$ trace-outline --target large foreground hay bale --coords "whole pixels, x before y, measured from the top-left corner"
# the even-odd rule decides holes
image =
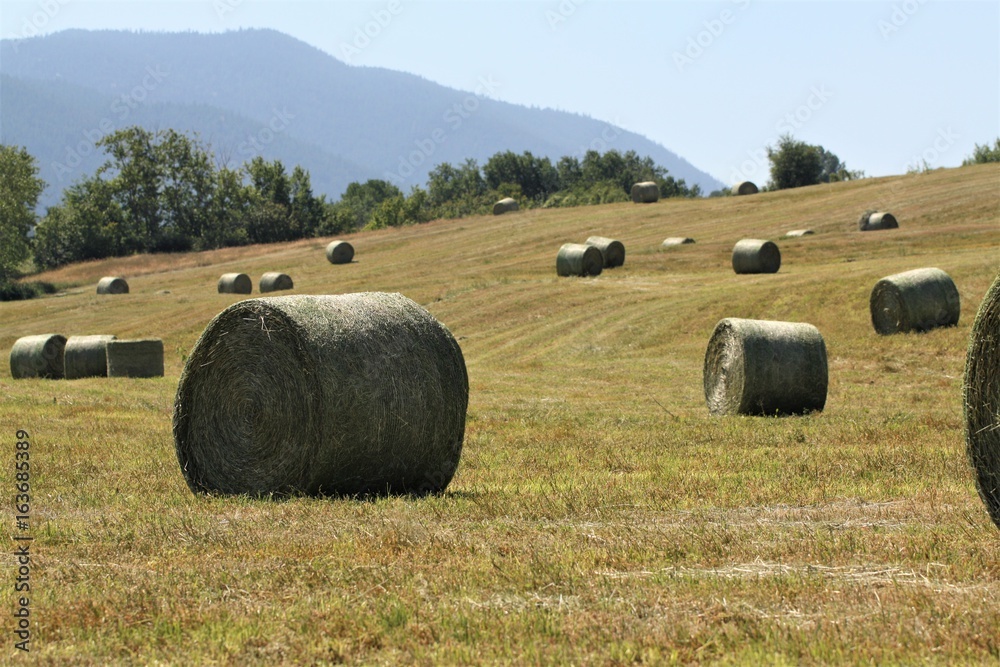
[[[870,311],[872,323],[877,333],[884,335],[913,331],[926,331],[937,327],[950,326],[958,323],[960,312],[960,298],[957,288],[948,274],[938,268],[922,268],[884,277],[876,283],[870,294]]]
[[[731,194],[739,196],[755,194],[759,192],[758,187],[752,182],[748,181],[744,181],[732,186]]]
[[[706,352],[703,375],[704,392],[709,411],[715,415],[781,415],[823,410],[827,396],[828,372],[826,348],[820,332],[811,324],[727,318],[717,323]]]
[[[776,273],[780,269],[781,257],[778,246],[771,241],[755,239],[742,239],[735,244],[732,255],[732,264],[734,271],[739,274]]]
[[[352,262],[354,255],[354,248],[349,242],[336,240],[329,243],[326,247],[326,256],[329,262],[333,264],[346,264]]]
[[[111,341],[118,339],[115,335],[84,335],[82,336],[71,336],[67,338],[64,351],[65,379],[74,379],[90,377],[107,377],[107,344]]]
[[[971,330],[963,388],[966,446],[968,458],[975,472],[977,488],[994,523],[1000,528],[1000,276],[999,274],[985,296]]]
[[[660,196],[659,186],[655,182],[649,181],[632,184],[630,193],[633,203],[653,203],[658,201]]]
[[[661,244],[660,249],[668,249],[683,245],[691,244],[695,244],[695,239],[688,237],[667,237]]]
[[[59,334],[40,334],[27,336],[17,339],[12,347],[10,354],[10,364],[12,379],[39,378],[59,379],[64,377],[64,350],[66,343],[66,338]]]
[[[620,241],[606,237],[592,236],[587,238],[585,244],[596,247],[601,251],[603,258],[603,268],[612,268],[622,266],[625,260],[625,247]]]
[[[508,197],[496,202],[493,207],[493,215],[501,215],[508,212],[519,211],[519,206],[517,201],[512,198]]]
[[[126,281],[120,277],[114,277],[108,276],[100,279],[97,285],[97,294],[109,294],[113,295],[129,293],[129,287]]]
[[[244,294],[248,294],[252,293],[252,280],[246,273],[226,273],[221,276],[218,282],[218,293]]]
[[[262,275],[259,285],[259,291],[263,293],[293,289],[294,285],[290,276],[284,273],[278,272],[267,272]]]
[[[557,276],[597,276],[603,271],[604,259],[600,250],[596,246],[568,243],[560,247],[557,256],[556,262]]]
[[[109,341],[106,346],[107,358],[107,377],[120,377],[141,378],[160,377],[164,375],[164,347],[161,339],[137,339],[135,340],[117,340]]]
[[[895,217],[891,213],[872,210],[868,210],[863,213],[859,219],[858,226],[860,231],[868,231],[898,228],[898,223]]]
[[[191,490],[254,495],[294,492],[317,494],[419,493],[442,491],[456,471],[462,447],[468,398],[468,380],[461,350],[451,333],[419,305],[399,294],[363,293],[331,296],[293,296],[250,299],[231,306],[212,320],[196,343],[182,373],[176,397],[173,424],[176,451],[183,474]]]

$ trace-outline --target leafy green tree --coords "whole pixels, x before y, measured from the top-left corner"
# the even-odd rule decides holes
[[[160,191],[161,227],[151,249],[157,250],[186,250],[197,244],[209,222],[209,207],[215,187],[215,176],[209,153],[198,142],[170,129],[156,138],[160,140],[153,148],[160,171]]]
[[[108,182],[116,200],[122,207],[128,220],[128,226],[138,231],[136,247],[128,250],[150,250],[158,240],[163,220],[159,193],[162,177],[161,163],[154,146],[155,134],[135,125],[105,136],[97,142],[97,146],[104,149],[110,158],[97,170],[97,177]]]
[[[376,179],[371,179],[362,184],[354,182],[350,183],[341,198],[340,203],[346,214],[349,225],[346,230],[361,229],[368,225],[376,209],[385,201],[396,198],[403,199],[403,193],[398,187],[388,181]]]
[[[559,189],[559,174],[548,158],[537,158],[527,151],[519,156],[510,151],[492,155],[482,169],[487,186],[491,189],[499,191],[502,184],[518,185],[524,197],[534,200],[541,201]]]
[[[982,145],[976,144],[974,148],[973,155],[963,161],[963,166],[975,164],[991,163],[1000,162],[1000,138],[997,139],[992,149],[988,143]]]
[[[241,172],[223,167],[214,174],[214,188],[205,225],[200,238],[196,243],[198,249],[211,249],[245,244],[249,242],[246,221],[249,216],[253,194],[251,188],[243,184]]]
[[[62,203],[58,206],[50,207],[45,216],[36,227],[33,248],[35,263],[41,268],[52,268],[73,262],[127,254],[140,247],[144,230],[136,227],[116,199],[112,184],[92,176],[69,187],[63,194]]]
[[[0,284],[6,283],[17,274],[18,266],[29,257],[30,247],[28,234],[35,221],[34,209],[45,184],[38,176],[38,168],[33,157],[22,147],[0,145]]]
[[[297,165],[293,170],[290,180],[290,207],[291,225],[293,232],[296,237],[302,238],[315,236],[323,220],[324,214],[323,200],[314,198],[309,173]]]
[[[283,164],[278,160],[268,163],[262,157],[256,156],[245,167],[251,180],[251,184],[264,199],[286,208],[291,206],[291,185]]]
[[[820,184],[823,173],[823,158],[818,147],[796,140],[790,134],[780,136],[776,147],[768,147],[767,152],[771,165],[771,188],[778,190]]]

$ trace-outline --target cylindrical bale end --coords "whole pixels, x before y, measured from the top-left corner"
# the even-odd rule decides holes
[[[81,336],[71,336],[67,338],[64,351],[65,379],[75,379],[91,377],[107,377],[107,344],[111,341],[118,339],[113,335],[85,335]]]
[[[136,340],[114,340],[108,342],[106,347],[107,359],[107,377],[145,378],[158,377],[164,376],[164,347],[161,339],[138,339]]]
[[[732,186],[731,194],[739,196],[755,194],[759,192],[758,187],[752,182],[748,181],[744,181]]]
[[[658,201],[660,196],[659,187],[656,182],[650,181],[634,183],[630,192],[633,203],[653,203]]]
[[[247,274],[241,273],[226,273],[221,276],[218,282],[218,293],[243,294],[248,294],[252,293],[252,280]]]
[[[660,248],[663,249],[669,249],[684,245],[696,243],[694,239],[689,237],[669,237],[662,242]]]
[[[423,308],[400,294],[363,293],[328,296],[286,296],[245,300],[226,309],[212,320],[196,343],[183,369],[176,396],[173,429],[177,456],[184,477],[192,491],[257,495],[299,493],[322,495],[429,493],[444,491],[459,465],[468,401],[468,377],[460,347],[449,331]]]
[[[828,368],[825,344],[819,331],[811,324],[727,318],[718,323],[710,339],[706,353],[703,374],[704,393],[710,413],[714,415],[757,415],[770,416],[822,411],[825,405],[828,385]]]
[[[811,229],[799,229],[795,230],[792,230],[786,233],[785,237],[794,238],[803,237],[805,236],[814,235],[814,231]]]
[[[259,291],[263,293],[293,289],[294,285],[290,276],[284,273],[276,272],[267,272],[262,275],[259,285]]]
[[[596,247],[601,251],[603,258],[603,268],[614,268],[623,265],[625,260],[625,247],[620,241],[609,238],[597,236],[590,236],[584,244]]]
[[[948,274],[938,268],[921,268],[889,276],[877,281],[870,294],[870,310],[873,327],[878,334],[885,335],[913,331],[925,331],[939,327],[957,325],[960,314],[960,297],[956,286]]]
[[[333,264],[346,264],[352,262],[354,255],[354,247],[348,242],[334,240],[326,246],[326,256],[329,262]]]
[[[743,239],[735,244],[732,255],[732,265],[736,274],[776,273],[780,270],[781,256],[778,246],[771,241],[755,239]]]
[[[493,206],[493,215],[501,215],[505,213],[517,211],[519,210],[519,205],[513,198],[507,197],[496,202]]]
[[[859,220],[858,225],[860,231],[869,231],[889,229],[894,229],[898,228],[898,222],[892,213],[869,210],[862,214]]]
[[[557,255],[556,262],[557,276],[596,276],[601,274],[604,264],[604,259],[600,249],[592,245],[567,243],[561,246]]]
[[[975,474],[977,489],[994,523],[1000,528],[1000,276],[998,276],[983,299],[971,331],[963,387],[966,450],[968,458]]]
[[[10,365],[12,379],[42,378],[53,379],[62,379],[65,375],[64,352],[66,344],[66,338],[59,334],[40,334],[27,336],[17,339],[12,347],[10,354]]]
[[[129,293],[129,287],[124,278],[108,276],[100,279],[97,285],[97,294],[106,294],[113,295]]]

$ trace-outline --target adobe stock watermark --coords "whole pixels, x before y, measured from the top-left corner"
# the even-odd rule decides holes
[[[878,26],[879,30],[884,40],[888,40],[892,34],[896,33],[909,22],[909,21],[928,0],[905,0],[901,3],[893,5],[892,11],[888,20],[884,19],[879,19]]]
[[[53,162],[52,166],[60,183],[80,165],[83,159],[97,150],[96,143],[104,137],[113,133],[128,119],[132,112],[145,102],[150,94],[166,79],[169,73],[157,65],[145,67],[145,75],[139,84],[113,101],[109,108],[115,119],[107,116],[101,119],[95,128],[82,131],[83,139],[74,146],[66,146],[64,162]]]
[[[672,55],[674,63],[680,73],[683,73],[685,67],[692,65],[723,35],[727,27],[735,23],[738,14],[729,9],[723,9],[716,18],[703,21],[703,28],[695,35],[688,38],[687,44],[683,50],[675,50]],[[732,0],[741,12],[749,7],[751,0]]]
[[[574,15],[580,6],[584,4],[587,0],[561,0],[558,5],[553,9],[546,10],[545,17],[551,31],[555,31],[560,24],[564,23]]]
[[[264,147],[273,142],[279,134],[283,133],[290,125],[290,121],[294,119],[295,115],[289,112],[285,107],[280,110],[272,108],[272,115],[266,125],[253,134],[248,134],[246,138],[237,148],[237,152],[245,156],[253,156],[260,155]]]
[[[70,3],[72,0],[39,0],[36,5],[37,9],[24,18],[20,33],[13,32],[6,37],[11,40],[14,53],[18,52],[20,40],[38,36],[60,12],[61,8]]]
[[[390,26],[394,19],[402,13],[403,7],[401,0],[389,0],[385,7],[371,13],[371,19],[362,26],[355,27],[352,43],[341,42],[340,49],[342,59],[352,65],[353,59],[359,55],[385,30]]]
[[[919,171],[925,171],[931,168],[941,157],[945,153],[954,146],[961,137],[949,127],[945,128],[938,128],[936,136],[932,143],[923,150],[920,154],[912,156],[906,167],[906,172]]]
[[[236,10],[239,6],[243,4],[244,0],[211,0],[212,4],[217,16],[220,20],[224,19],[226,15]]]

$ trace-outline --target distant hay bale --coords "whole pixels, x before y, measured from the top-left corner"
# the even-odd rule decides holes
[[[218,282],[218,293],[243,294],[248,294],[252,293],[252,280],[247,274],[241,273],[226,273],[221,276]]]
[[[704,394],[712,415],[781,415],[823,410],[826,401],[828,382],[828,368],[825,344],[819,331],[812,324],[726,318],[716,325],[706,352],[703,375]]]
[[[354,255],[354,247],[348,242],[335,240],[328,244],[326,248],[326,256],[329,262],[333,264],[346,264],[352,262]]]
[[[660,196],[659,186],[652,181],[634,183],[631,188],[631,200],[635,203],[653,203],[658,201]]]
[[[891,213],[872,210],[866,210],[859,219],[858,226],[860,231],[871,231],[898,228],[898,223],[895,217]]]
[[[16,340],[10,352],[10,365],[12,379],[42,378],[59,379],[65,376],[64,355],[64,350],[66,343],[66,338],[59,334],[42,334],[22,337]]]
[[[800,229],[787,232],[785,236],[790,238],[805,237],[803,236],[814,235],[814,231],[811,229]]]
[[[91,377],[107,377],[107,343],[118,338],[114,335],[85,335],[81,336],[71,336],[67,338],[64,351],[65,379],[75,379]]]
[[[97,286],[97,294],[109,294],[113,295],[129,293],[129,287],[126,281],[120,277],[114,277],[108,276],[100,279]]]
[[[661,249],[667,249],[688,244],[695,244],[695,239],[688,237],[667,237],[661,244]]]
[[[519,205],[513,198],[507,197],[496,202],[493,207],[493,215],[501,215],[505,213],[517,211],[519,210]]]
[[[734,271],[739,274],[776,273],[780,270],[781,256],[778,246],[771,241],[754,239],[742,239],[735,244],[732,255],[732,264]]]
[[[118,377],[141,378],[159,377],[164,375],[164,347],[161,339],[138,339],[134,340],[113,340],[106,343],[107,362],[107,377]]]
[[[597,276],[602,272],[604,264],[603,254],[596,246],[581,244],[566,243],[559,249],[556,260],[557,276]]]
[[[1000,528],[1000,276],[999,274],[983,299],[971,331],[963,388],[966,450],[968,458],[975,472],[977,489],[994,523]]]
[[[399,294],[364,293],[329,296],[288,296],[244,300],[224,310],[208,324],[186,362],[177,391],[173,422],[176,453],[183,474],[192,491],[258,495],[293,493],[337,495],[440,492],[447,487],[460,461],[468,400],[468,379],[461,349],[449,331],[418,304]]]
[[[888,276],[878,281],[870,293],[870,310],[872,323],[877,333],[884,335],[913,331],[925,331],[939,327],[957,325],[960,314],[960,298],[957,288],[948,274],[938,268],[922,268]]]
[[[748,181],[744,181],[732,186],[731,194],[739,196],[744,195],[749,195],[758,193],[759,191],[758,187],[752,182]]]
[[[601,251],[603,258],[604,268],[614,268],[623,265],[625,260],[625,247],[620,241],[606,237],[592,236],[586,240],[585,244],[596,247]]]
[[[293,282],[290,276],[284,273],[276,272],[268,272],[263,274],[260,280],[259,289],[261,293],[293,289]]]

